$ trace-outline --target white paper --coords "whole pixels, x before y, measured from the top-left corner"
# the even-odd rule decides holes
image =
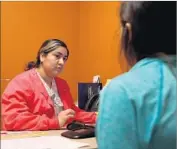
[[[93,83],[100,83],[100,75],[95,75],[97,76],[93,76]]]
[[[0,131],[1,134],[24,134],[35,133],[33,131]]]
[[[60,136],[43,136],[39,137],[35,137],[29,138],[17,139],[5,140],[1,140],[1,149],[78,149],[85,146],[89,146],[89,144],[85,143],[77,142],[73,140],[68,139]]]

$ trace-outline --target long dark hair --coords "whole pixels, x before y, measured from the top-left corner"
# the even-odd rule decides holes
[[[131,65],[134,60],[138,61],[144,58],[148,57],[152,57],[156,56],[156,53],[162,52],[166,54],[176,54],[176,2],[165,1],[163,2],[158,1],[150,2],[137,1],[135,2],[131,1],[133,2],[123,2],[121,6],[120,12],[120,16],[122,28],[121,47],[129,64]],[[126,26],[127,22],[131,24],[131,32],[130,34],[128,27]],[[129,38],[130,36],[131,34],[131,39]]]
[[[36,61],[32,61],[28,62],[28,64],[26,66],[25,71],[29,70],[33,68],[38,68],[40,65],[41,64],[40,57],[41,54],[47,55],[49,53],[53,51],[59,47],[63,47],[67,49],[67,55],[69,58],[69,51],[66,44],[62,41],[58,39],[49,39],[45,41],[41,46],[37,54]]]

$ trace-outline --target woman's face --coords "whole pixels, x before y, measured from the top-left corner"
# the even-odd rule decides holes
[[[67,61],[68,57],[67,49],[64,47],[59,47],[54,50],[55,51],[50,52],[46,55],[42,55],[40,56],[41,64],[41,65],[45,72],[49,77],[56,77],[62,70],[64,66],[66,61]]]

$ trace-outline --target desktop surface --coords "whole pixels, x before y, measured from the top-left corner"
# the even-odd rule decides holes
[[[9,131],[5,132],[1,132],[1,139],[4,140],[9,139],[13,139],[28,138],[33,137],[48,136],[61,136],[61,132],[62,133],[68,130],[64,129],[62,130],[57,130],[41,131],[17,131],[11,132],[13,131],[7,132]],[[86,147],[82,147],[82,149],[97,149],[97,147],[96,138],[94,137],[90,138],[80,139],[70,139],[77,142],[87,143],[90,145]]]

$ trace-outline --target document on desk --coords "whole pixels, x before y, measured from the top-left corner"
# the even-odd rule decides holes
[[[35,137],[19,139],[3,140],[1,140],[1,149],[79,149],[83,147],[89,146],[89,144],[85,143],[77,142],[73,140],[68,139],[60,136],[42,136],[40,137]]]

